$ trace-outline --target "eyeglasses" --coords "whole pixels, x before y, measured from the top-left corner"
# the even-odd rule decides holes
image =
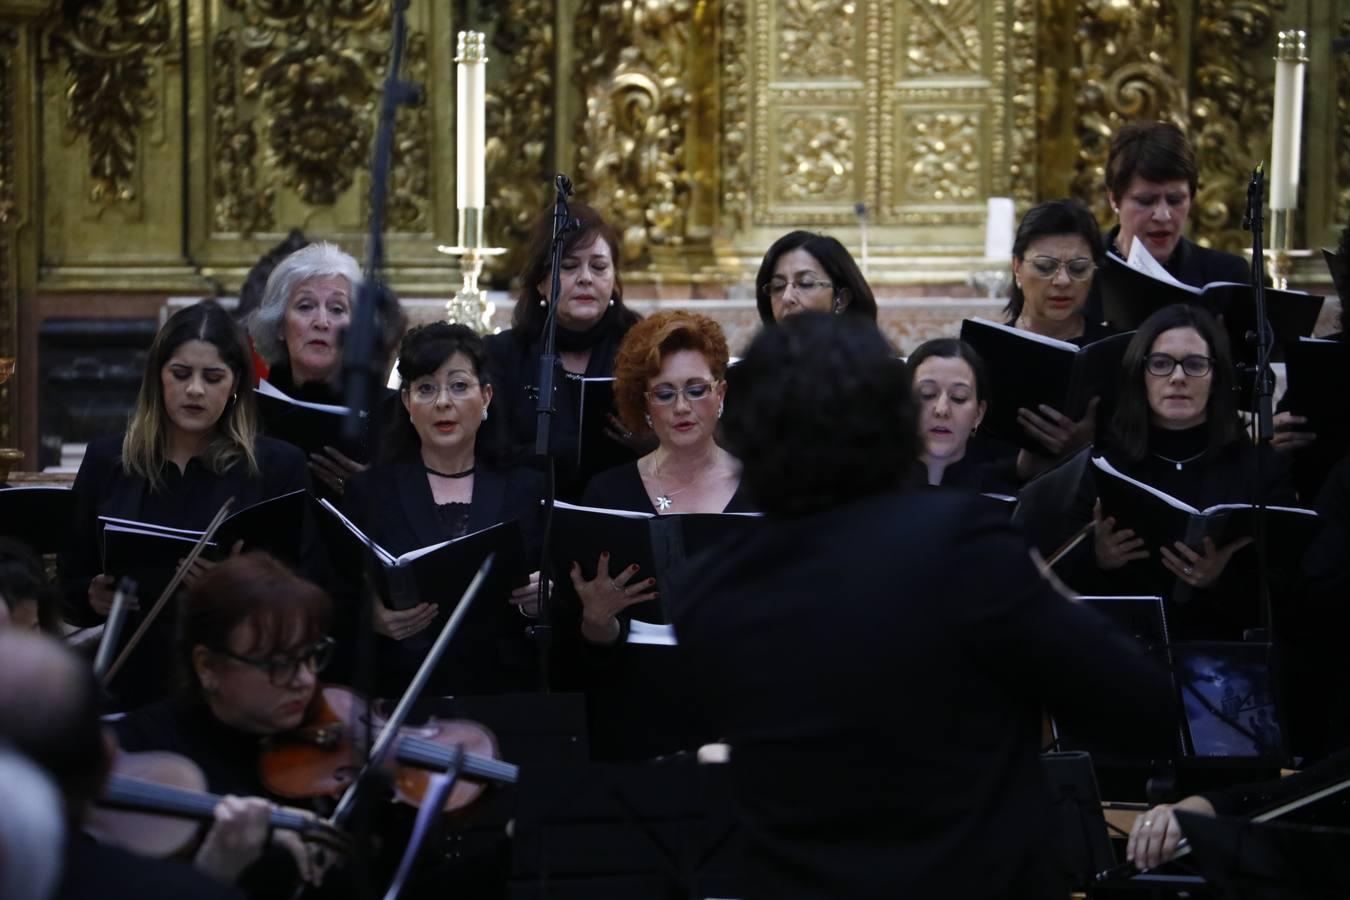
[[[479,387],[479,383],[465,379],[455,379],[442,386],[433,380],[417,381],[410,386],[409,391],[412,401],[419,404],[432,404],[437,402],[443,390],[447,392],[453,401],[459,401],[469,398],[475,389]]]
[[[777,297],[782,295],[789,286],[793,288],[800,293],[809,293],[821,288],[832,288],[832,282],[818,280],[811,276],[804,276],[798,280],[790,281],[779,279],[773,279],[763,286],[762,293],[767,297]]]
[[[1145,359],[1145,368],[1148,374],[1158,377],[1168,377],[1173,373],[1176,367],[1180,365],[1184,374],[1193,377],[1203,377],[1211,371],[1212,361],[1209,357],[1198,355],[1189,355],[1183,358],[1179,359],[1164,353],[1151,353]]]
[[[1090,278],[1097,267],[1090,258],[1076,258],[1062,261],[1054,257],[1046,256],[1037,256],[1024,260],[1029,264],[1032,274],[1047,281],[1055,278],[1062,267],[1071,280],[1080,281]]]
[[[222,655],[266,672],[272,685],[278,687],[282,687],[292,684],[298,673],[300,666],[305,665],[315,673],[322,671],[331,660],[335,644],[334,638],[325,636],[309,647],[302,650],[295,654],[278,654],[264,658],[242,656],[222,647],[215,650]]]
[[[688,384],[681,388],[662,386],[644,393],[653,404],[661,406],[670,405],[676,402],[677,398],[682,394],[690,404],[710,397],[718,382],[696,382]]]

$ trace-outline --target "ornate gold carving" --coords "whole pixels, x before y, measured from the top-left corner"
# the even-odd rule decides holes
[[[776,141],[780,148],[777,166],[777,201],[785,203],[849,202],[856,196],[855,175],[856,135],[859,129],[855,117],[845,112],[820,111],[787,113],[779,122]]]
[[[501,16],[501,25],[493,36],[490,56],[510,60],[504,78],[488,77],[486,96],[486,179],[488,191],[485,227],[489,245],[508,248],[508,253],[487,262],[488,269],[501,273],[515,273],[523,266],[523,247],[531,220],[544,208],[548,196],[553,130],[553,6],[549,0],[511,0]]]
[[[258,139],[252,120],[239,120],[239,75],[234,50],[238,37],[232,28],[218,33],[212,43],[212,60],[213,68],[212,91],[215,161],[212,182],[214,199],[213,226],[216,231],[246,234],[270,230],[275,227],[274,203],[276,190],[270,185],[260,185],[258,175]]]
[[[90,200],[101,205],[130,202],[136,198],[136,176],[140,127],[153,116],[157,98],[151,85],[158,57],[173,40],[176,5],[166,0],[104,0],[98,3],[78,6],[78,11],[61,19],[51,35],[51,46],[65,61],[67,110],[66,127],[72,139],[86,138],[89,149]]]
[[[1272,91],[1269,65],[1262,67],[1258,76],[1253,57],[1273,55],[1272,4],[1251,2],[1238,5],[1218,0],[1200,0],[1196,8],[1194,77],[1190,136],[1195,146],[1199,168],[1199,190],[1191,208],[1192,232],[1197,241],[1238,253],[1249,243],[1240,227],[1246,184],[1252,167],[1265,157],[1269,142]]]
[[[14,327],[17,309],[15,229],[17,225],[15,178],[16,147],[14,142],[16,110],[15,76],[13,65],[18,46],[18,34],[15,28],[0,28],[0,356],[13,355],[17,342]],[[12,446],[12,397],[10,379],[0,378],[0,447]]]
[[[979,13],[985,0],[908,0],[905,18],[905,52],[904,75],[908,77],[979,74],[982,70],[982,45]]]
[[[1109,205],[1103,189],[1104,170],[1112,135],[1125,123],[1139,119],[1172,119],[1184,126],[1185,109],[1184,92],[1169,55],[1176,43],[1176,14],[1171,0],[1144,0],[1138,3],[1120,4],[1104,0],[1092,0],[1081,5],[1075,42],[1080,54],[1071,76],[1077,83],[1075,129],[1078,147],[1071,193],[1089,205],[1102,223],[1110,220]],[[1040,88],[1049,96],[1054,87],[1043,81]]]
[[[584,118],[578,123],[576,162],[578,189],[585,196],[602,199],[613,219],[624,224],[622,256],[629,265],[646,261],[653,246],[679,246],[685,241],[692,182],[686,165],[686,123],[691,117],[693,87],[686,82],[693,30],[693,0],[680,0],[659,4],[634,4],[617,0],[590,0],[580,6],[575,21],[590,23],[577,31],[574,78],[586,97]]]
[[[981,110],[973,109],[964,111],[910,112],[902,113],[902,156],[904,173],[903,198],[909,202],[921,204],[971,203],[981,200]]]
[[[742,231],[748,226],[750,178],[748,163],[750,100],[749,69],[746,50],[748,38],[746,27],[745,0],[728,0],[723,4],[722,31],[719,42],[720,72],[722,81],[720,162],[721,210],[725,226],[732,232]]]
[[[783,78],[844,79],[856,77],[857,33],[857,6],[862,0],[778,0],[777,21],[779,25],[777,59],[777,72]]]

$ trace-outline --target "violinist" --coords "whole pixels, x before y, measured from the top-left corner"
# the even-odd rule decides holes
[[[100,514],[183,529],[205,529],[227,498],[234,498],[235,509],[310,486],[304,456],[292,446],[258,435],[250,360],[242,333],[219,304],[207,301],[177,311],[161,328],[149,350],[136,406],[125,434],[91,440],[75,481],[75,516],[68,546],[57,562],[63,586],[66,621],[92,626],[107,616],[113,599],[113,574],[100,571]],[[127,709],[162,697],[170,677],[171,627],[161,616],[111,687]],[[199,558],[186,578],[189,585],[209,569],[211,562]],[[151,599],[161,586],[142,584]]]
[[[182,688],[178,696],[138,709],[115,724],[119,744],[127,751],[161,750],[183,755],[202,768],[210,792],[256,798],[269,796],[259,771],[259,755],[267,738],[299,727],[315,699],[319,673],[331,655],[332,641],[325,636],[332,608],[328,595],[266,554],[254,552],[232,557],[211,568],[183,597],[179,608],[176,654]],[[298,875],[316,878],[315,859],[291,832],[278,831],[272,836],[273,847],[243,875],[242,882],[254,896],[266,893],[265,888],[288,893]]]
[[[484,430],[499,414],[483,339],[471,329],[459,324],[433,323],[407,332],[399,353],[400,401],[389,421],[377,466],[350,481],[344,507],[378,544],[396,555],[458,537],[510,519],[520,523],[528,560],[538,555],[542,478],[532,469],[500,465],[501,453]],[[538,572],[503,597],[485,598],[475,604],[429,689],[440,694],[489,694],[532,689],[536,681],[533,649],[523,635],[529,619],[537,615]],[[436,619],[440,597],[421,597],[419,605],[396,611],[376,598],[373,620],[376,631],[386,639],[381,645],[382,694],[400,693],[421,662],[422,653],[404,649],[402,642],[426,630]]]
[[[267,829],[257,829],[258,805],[235,800],[221,810],[197,856],[198,868],[179,861],[145,858],[108,844],[100,843],[79,831],[112,766],[112,746],[101,731],[97,712],[98,688],[88,665],[55,639],[27,632],[0,632],[0,737],[28,756],[55,782],[63,800],[68,833],[61,876],[53,900],[178,900],[185,897],[243,899],[241,892],[201,870],[227,876],[255,854]]]

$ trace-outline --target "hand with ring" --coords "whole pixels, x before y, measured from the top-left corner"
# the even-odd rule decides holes
[[[1152,869],[1173,858],[1183,835],[1174,813],[1175,809],[1214,817],[1215,810],[1208,800],[1198,795],[1185,798],[1174,805],[1166,804],[1159,805],[1136,817],[1129,835],[1126,851],[1126,859],[1131,862],[1141,871]]]
[[[617,575],[611,575],[609,565],[610,557],[608,552],[601,552],[597,564],[595,578],[588,580],[583,577],[579,563],[574,562],[569,575],[582,605],[581,633],[590,642],[600,644],[611,644],[618,640],[621,629],[616,615],[627,607],[658,597],[654,578],[638,578],[639,569],[638,565],[630,565]]]
[[[308,465],[312,475],[340,496],[344,493],[346,481],[353,475],[366,470],[368,466],[358,463],[331,446],[325,446],[321,452],[311,453]]]
[[[1240,538],[1218,549],[1211,538],[1205,537],[1203,541],[1203,552],[1198,552],[1180,541],[1175,542],[1172,549],[1165,547],[1160,548],[1163,565],[1181,580],[1194,587],[1204,588],[1212,585],[1219,579],[1234,554],[1253,542],[1251,537]]]
[[[526,583],[512,590],[509,597],[509,602],[517,608],[521,615],[527,618],[537,618],[540,614],[539,599],[540,571],[531,573]]]

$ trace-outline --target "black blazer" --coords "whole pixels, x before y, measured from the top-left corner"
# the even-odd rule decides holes
[[[958,492],[918,491],[876,495],[815,514],[770,519],[746,542],[694,560],[673,612],[676,634],[699,697],[732,747],[731,764],[747,840],[746,898],[1041,898],[1057,896],[1046,877],[1051,822],[1050,799],[1039,761],[1041,717],[1044,708],[1095,733],[1148,751],[1168,746],[1171,694],[1167,672],[1105,619],[1061,596],[1038,576],[1025,541],[997,510]]]
[[[529,689],[536,685],[534,650],[523,635],[528,622],[501,596],[484,595],[477,599],[432,683],[432,690],[444,694],[486,694]],[[395,556],[455,537],[445,532],[420,458],[414,455],[368,469],[347,482],[343,510],[379,544]],[[481,460],[476,461],[468,530],[472,532],[512,518],[520,522],[527,560],[537,564],[540,544],[542,477],[532,469],[492,467]],[[414,673],[423,654],[413,653],[396,641],[380,638],[382,694],[400,689]]]
[[[90,442],[73,486],[75,507],[68,545],[58,558],[58,570],[63,593],[65,618],[72,623],[92,625],[100,620],[89,606],[87,592],[91,579],[102,571],[99,515],[145,521],[176,528],[204,529],[227,498],[235,498],[234,510],[311,486],[304,454],[288,444],[259,435],[254,448],[260,472],[254,477],[240,461],[221,474],[212,473],[194,457],[182,473],[171,462],[165,465],[166,486],[155,493],[143,477],[128,473],[121,464],[122,435],[101,437]],[[143,644],[130,659],[127,669],[112,684],[124,704],[135,705],[166,695],[170,683],[173,610],[171,606],[162,613]],[[322,569],[318,542],[307,526],[301,553],[301,570],[312,577]],[[164,585],[141,584],[142,609],[147,611]]]

